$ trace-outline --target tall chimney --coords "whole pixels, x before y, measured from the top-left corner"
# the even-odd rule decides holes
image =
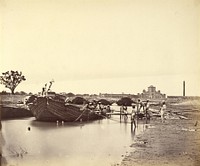
[[[185,81],[183,81],[183,96],[185,96]]]

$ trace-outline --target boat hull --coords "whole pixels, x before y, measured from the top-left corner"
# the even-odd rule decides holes
[[[43,121],[61,121],[70,122],[85,121],[101,119],[104,117],[100,115],[96,113],[96,112],[86,108],[86,109],[81,110],[81,106],[69,104],[65,104],[65,102],[53,100],[53,99],[46,97],[37,97],[33,102],[28,105],[30,110],[33,114],[35,116],[36,120]]]

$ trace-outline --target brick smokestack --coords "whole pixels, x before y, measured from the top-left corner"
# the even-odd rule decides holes
[[[183,81],[183,96],[185,96],[185,81]]]

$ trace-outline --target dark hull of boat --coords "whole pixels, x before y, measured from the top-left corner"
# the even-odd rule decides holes
[[[37,120],[42,121],[63,121],[67,122],[86,121],[93,120],[102,119],[102,116],[88,109],[81,110],[79,106],[70,104],[67,105],[63,102],[58,101],[45,97],[38,97],[33,103],[29,104],[29,108]]]

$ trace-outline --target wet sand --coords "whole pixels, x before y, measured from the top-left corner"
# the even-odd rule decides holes
[[[183,110],[178,109],[174,109],[174,111],[178,112],[188,118],[187,120],[185,119],[176,118],[166,119],[165,123],[161,122],[160,117],[150,121],[150,125],[145,126],[147,129],[141,134],[135,137],[135,143],[131,144],[132,151],[129,155],[125,157],[121,163],[121,166],[148,166],[152,165],[157,166],[157,165],[161,166],[199,166],[200,164],[200,113],[199,109],[187,110],[184,113]]]

